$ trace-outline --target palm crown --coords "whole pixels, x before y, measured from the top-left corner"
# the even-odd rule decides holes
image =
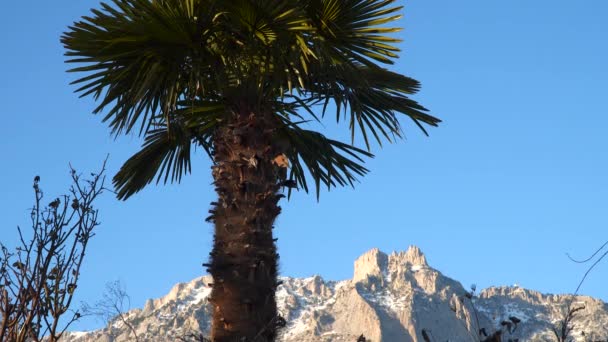
[[[214,133],[226,122],[226,117],[243,101],[261,111],[272,113],[276,122],[276,139],[286,145],[285,153],[290,162],[290,178],[307,191],[306,169],[314,182],[317,194],[321,185],[329,186],[352,184],[355,177],[366,173],[362,158],[369,157],[370,139],[381,143],[401,136],[399,115],[408,116],[425,132],[423,124],[436,126],[439,120],[427,113],[426,109],[408,97],[419,89],[419,84],[416,80],[385,69],[381,64],[392,64],[399,50],[394,44],[400,41],[387,35],[399,30],[386,26],[401,16],[394,14],[401,9],[390,0],[114,0],[112,4],[102,4],[102,10],[92,10],[92,15],[74,24],[61,38],[70,61],[81,65],[69,71],[86,74],[74,82],[82,96],[90,95],[100,101],[94,112],[105,112],[104,118],[115,135],[135,131],[146,136],[143,148],[129,159],[114,178],[119,198],[127,198],[153,181],[179,181],[182,175],[190,171],[191,145],[201,145],[212,157]],[[337,122],[347,121],[352,140],[348,143],[332,140],[317,132],[304,129],[302,124],[310,120],[322,120],[331,109]],[[356,134],[361,134],[367,150],[352,146]]]

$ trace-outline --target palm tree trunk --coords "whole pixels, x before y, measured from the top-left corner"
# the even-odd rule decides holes
[[[277,315],[275,296],[277,284],[277,254],[272,232],[274,220],[280,212],[278,201],[284,196],[278,193],[286,175],[286,165],[278,165],[274,160],[283,153],[273,138],[273,122],[271,116],[256,115],[247,110],[240,110],[229,123],[221,128],[215,135],[213,160],[215,164],[212,168],[218,199],[213,205],[209,219],[215,222],[214,242],[208,270],[214,279],[210,301],[213,306],[213,318],[211,336],[213,342],[256,341],[274,341],[278,323],[283,320]]]

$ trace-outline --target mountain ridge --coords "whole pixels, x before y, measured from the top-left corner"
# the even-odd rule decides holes
[[[305,278],[279,277],[283,284],[278,288],[276,296],[279,311],[288,324],[282,330],[280,342],[306,342],[355,341],[362,333],[368,341],[379,342],[408,341],[425,342],[425,336],[435,341],[480,341],[478,334],[482,329],[488,334],[501,328],[515,341],[552,341],[550,327],[562,317],[568,301],[573,300],[576,304],[585,306],[574,320],[573,341],[585,341],[589,338],[600,339],[608,338],[608,305],[600,300],[588,296],[552,295],[515,286],[489,287],[474,295],[455,280],[445,276],[428,264],[426,257],[418,247],[411,246],[405,251],[387,254],[374,247],[355,260],[353,278],[340,281],[327,281],[317,275]],[[140,341],[173,341],[190,333],[207,334],[209,330],[211,310],[206,299],[211,290],[207,284],[212,282],[211,276],[206,275],[185,283],[176,284],[165,296],[147,301],[143,309],[134,309],[125,314],[125,318],[136,330]],[[114,320],[105,328],[91,332],[70,333],[64,340],[68,342],[109,342],[134,341],[133,335],[121,320]],[[512,317],[521,322],[513,325]]]

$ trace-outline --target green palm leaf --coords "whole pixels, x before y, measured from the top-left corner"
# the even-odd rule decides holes
[[[68,63],[82,63],[86,65],[68,71],[89,74],[71,83],[81,86],[76,90],[82,96],[93,95],[95,99],[102,98],[94,112],[99,113],[109,106],[104,118],[116,134],[128,133],[140,122],[140,133],[145,133],[153,115],[161,111],[167,114],[173,110],[177,101],[193,86],[194,72],[191,66],[193,59],[192,47],[202,38],[196,35],[200,30],[194,17],[193,2],[170,1],[126,0],[113,0],[113,6],[102,3],[102,10],[92,10],[93,16],[87,17],[71,26],[69,31],[62,36],[61,40],[67,49],[66,56],[70,57]],[[199,43],[197,57],[206,59],[204,63],[213,65],[214,57],[212,53],[205,50]]]
[[[306,88],[305,95],[309,103],[323,103],[323,115],[325,114],[329,103],[333,102],[336,108],[335,115],[337,123],[343,120],[348,120],[351,134],[351,142],[354,142],[355,136],[358,131],[362,136],[366,147],[370,149],[369,134],[373,136],[378,144],[382,145],[385,140],[391,142],[402,135],[398,114],[404,115],[412,119],[425,134],[427,133],[422,124],[437,126],[440,120],[428,114],[428,110],[407,96],[417,92],[420,86],[419,82],[411,78],[377,67],[371,68],[361,64],[354,63],[328,66],[319,64],[313,66]]]
[[[371,153],[341,142],[327,138],[321,133],[300,128],[300,123],[290,122],[287,118],[283,118],[281,127],[277,136],[278,140],[288,141],[290,147],[287,153],[291,166],[290,178],[296,181],[299,187],[308,192],[307,172],[314,181],[317,197],[319,197],[321,184],[327,185],[328,190],[332,187],[349,185],[353,186],[358,176],[364,176],[368,171],[363,165],[364,159],[374,157]]]
[[[193,144],[200,146],[210,155],[212,150],[211,138],[218,125],[222,122],[221,118],[224,114],[224,106],[213,103],[191,102],[191,107],[184,107],[176,112],[176,116],[181,119],[175,121],[168,127],[163,123],[158,127],[147,132],[142,149],[126,161],[113,179],[113,183],[117,191],[117,197],[124,200],[141,190],[156,178],[156,183],[162,182],[180,182],[183,175],[191,173],[191,148]]]
[[[165,183],[169,178],[173,181],[179,181],[184,173],[190,173],[191,169],[190,157],[192,141],[194,137],[178,129],[179,125],[172,128],[172,135],[169,135],[165,128],[155,129],[148,132],[142,149],[127,160],[113,179],[113,183],[117,191],[117,197],[120,199],[125,199],[138,192],[151,182],[156,178],[156,184],[164,178]]]

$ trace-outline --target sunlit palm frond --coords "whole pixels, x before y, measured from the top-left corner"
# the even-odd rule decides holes
[[[376,62],[392,64],[392,59],[396,58],[399,50],[394,44],[401,40],[385,35],[389,33],[399,32],[399,28],[389,27],[385,25],[402,17],[394,14],[402,8],[401,6],[391,6],[395,0],[310,0],[307,9],[316,30],[315,49],[322,55],[330,57],[327,63],[335,62],[354,61],[370,66],[374,66]]]

